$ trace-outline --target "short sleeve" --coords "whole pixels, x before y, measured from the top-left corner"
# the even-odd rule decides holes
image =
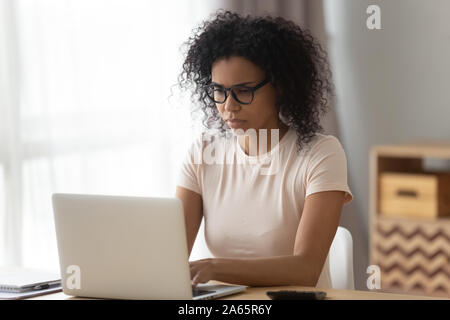
[[[337,138],[329,134],[315,144],[310,151],[306,175],[306,191],[305,198],[314,193],[326,191],[345,191],[345,195],[344,204],[351,202],[353,197],[347,182],[347,161],[345,152]]]
[[[202,195],[201,180],[201,155],[202,145],[201,138],[199,138],[191,144],[191,145],[188,149],[179,169],[176,182],[176,185],[190,190]]]

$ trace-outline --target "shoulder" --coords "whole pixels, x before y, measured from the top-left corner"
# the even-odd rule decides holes
[[[335,136],[331,135],[327,135],[319,133],[316,133],[314,137],[306,144],[303,151],[307,157],[313,157],[318,154],[323,154],[332,153],[338,151],[343,151],[343,147],[339,140]]]
[[[342,147],[340,142],[337,137],[336,137],[332,135],[327,135],[319,133],[318,133],[313,137],[312,141],[312,145],[316,148],[324,147],[322,146],[325,145],[333,145],[337,146]]]

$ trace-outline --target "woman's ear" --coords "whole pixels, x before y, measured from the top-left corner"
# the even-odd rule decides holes
[[[281,109],[282,103],[283,92],[281,88],[277,88],[275,87],[276,92],[275,103],[276,108],[278,113],[280,113]]]

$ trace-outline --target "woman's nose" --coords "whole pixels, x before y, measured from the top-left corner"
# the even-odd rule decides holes
[[[240,110],[241,106],[240,105],[234,98],[232,94],[230,93],[228,97],[225,102],[225,110],[228,111],[235,111]]]

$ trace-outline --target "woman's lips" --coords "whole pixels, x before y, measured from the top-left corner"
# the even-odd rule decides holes
[[[247,121],[238,119],[232,119],[234,120],[228,119],[230,120],[227,120],[228,125],[232,128],[238,128],[243,126],[243,124]]]

